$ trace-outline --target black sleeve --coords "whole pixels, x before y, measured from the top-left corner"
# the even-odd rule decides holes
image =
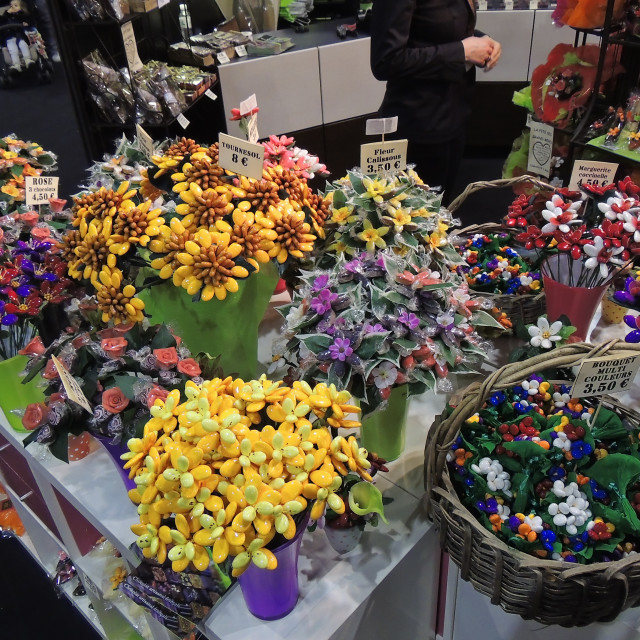
[[[465,60],[463,44],[459,41],[417,48],[407,47],[412,18],[415,7],[415,0],[377,0],[373,3],[371,30],[371,69],[376,78],[383,81],[410,77],[417,80],[442,80],[452,82],[461,81],[465,72]]]

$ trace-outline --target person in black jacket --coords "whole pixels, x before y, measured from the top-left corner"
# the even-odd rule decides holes
[[[408,162],[414,163],[421,178],[430,185],[443,187],[445,205],[452,197],[451,189],[462,157],[466,124],[470,112],[476,65],[490,71],[497,63],[501,53],[501,45],[475,28],[476,15],[473,0],[374,0],[371,24],[371,66],[373,74],[378,80],[387,81],[386,93],[379,111],[380,118],[398,116],[398,131],[393,137],[409,139]]]

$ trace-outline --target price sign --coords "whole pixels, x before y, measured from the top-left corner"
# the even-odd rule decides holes
[[[532,10],[537,10],[538,8],[538,0],[530,0],[529,5],[529,9]]]
[[[143,65],[138,53],[136,40],[133,28],[133,24],[130,20],[121,26],[122,37],[129,69],[131,74],[134,74],[142,69]]]
[[[226,64],[230,62],[230,60],[226,52],[222,51],[217,54],[217,59],[219,64]]]
[[[488,9],[488,1],[486,0],[479,0],[478,5],[478,10],[483,11],[487,11]]]
[[[90,404],[79,385],[71,374],[67,371],[59,360],[55,355],[52,355],[52,359],[67,395],[70,400],[78,404],[82,407],[93,416],[93,411]]]
[[[640,356],[620,357],[612,357],[585,359],[572,386],[571,394],[573,398],[597,396],[601,395],[621,392],[629,389],[640,366]]]
[[[50,198],[57,198],[58,194],[58,186],[59,178],[50,176],[27,176],[25,179],[26,201],[26,205],[40,205],[48,203]]]
[[[146,156],[150,158],[154,153],[154,145],[153,140],[149,134],[138,124],[136,124],[136,131],[140,149]]]
[[[408,141],[405,139],[378,143],[372,143],[361,145],[360,163],[361,169],[365,174],[379,174],[404,170],[406,167],[406,162]]]
[[[208,88],[205,92],[205,96],[206,96],[213,101],[217,100],[217,96],[214,92],[209,89]]]
[[[552,126],[542,123],[532,121],[530,127],[531,130],[528,160],[528,170],[534,173],[548,177],[551,170],[551,162],[554,130]]]
[[[185,129],[189,126],[190,122],[182,113],[178,115],[177,119],[178,123],[182,126],[183,129]]]
[[[514,8],[514,4],[513,0],[505,0],[505,10],[513,10]]]
[[[574,163],[569,186],[569,190],[577,190],[581,184],[587,184],[595,186],[604,186],[613,182],[618,165],[617,163],[595,161],[577,160]]]
[[[366,121],[366,135],[382,135],[392,133],[397,130],[398,116],[391,117],[393,118],[371,119]]]
[[[241,117],[247,115],[252,111],[257,108],[257,99],[255,94],[251,94],[246,100],[240,102],[239,109]]]
[[[254,144],[226,134],[219,133],[219,166],[230,171],[258,180],[262,179],[264,155],[264,147],[259,144]]]
[[[245,45],[239,45],[235,47],[236,54],[240,57],[244,57],[248,55]]]

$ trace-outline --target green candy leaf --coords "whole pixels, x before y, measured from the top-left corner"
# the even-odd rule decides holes
[[[371,513],[377,513],[387,525],[389,523],[384,514],[383,500],[382,495],[379,489],[369,482],[362,481],[353,485],[349,493],[349,505],[352,511],[361,516]]]

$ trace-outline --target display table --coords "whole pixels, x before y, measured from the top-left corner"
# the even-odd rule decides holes
[[[384,496],[393,500],[385,509],[390,524],[366,530],[357,548],[341,557],[330,547],[323,530],[304,534],[299,563],[300,598],[295,610],[281,621],[263,622],[249,614],[238,586],[232,588],[205,621],[203,630],[208,638],[222,640],[265,639],[356,640],[368,638],[424,638],[436,636],[466,640],[479,620],[489,621],[492,637],[508,639],[520,633],[553,637],[559,630],[550,628],[543,633],[539,626],[503,612],[458,579],[457,569],[445,562],[442,581],[438,534],[425,516],[423,501],[423,475],[424,443],[434,417],[444,409],[447,395],[428,393],[411,401],[407,429],[407,447],[400,459],[389,464],[389,472],[375,479]],[[61,549],[71,556],[87,589],[87,597],[71,597],[71,582],[64,590],[102,636],[116,640],[139,637],[162,639],[175,637],[133,604],[103,598],[104,567],[87,553],[101,534],[107,537],[133,566],[137,559],[129,548],[136,538],[128,527],[137,520],[135,507],[129,501],[114,463],[103,448],[94,443],[90,454],[82,460],[64,465],[38,444],[22,447],[23,434],[15,433],[0,414],[0,471],[28,533],[20,540],[48,574],[52,572]],[[610,625],[593,625],[579,637],[594,638],[604,629],[615,638],[640,638],[640,612],[630,611]],[[269,360],[267,344],[278,334],[279,318],[271,314],[261,327],[260,357],[264,363]],[[624,335],[625,329],[620,325],[605,325],[594,317],[592,339],[599,342]],[[503,364],[511,348],[511,340],[502,340],[488,369]],[[621,400],[638,405],[640,390],[637,385]],[[463,389],[472,379],[468,376],[456,380],[457,389]],[[39,493],[41,500],[28,505]]]

